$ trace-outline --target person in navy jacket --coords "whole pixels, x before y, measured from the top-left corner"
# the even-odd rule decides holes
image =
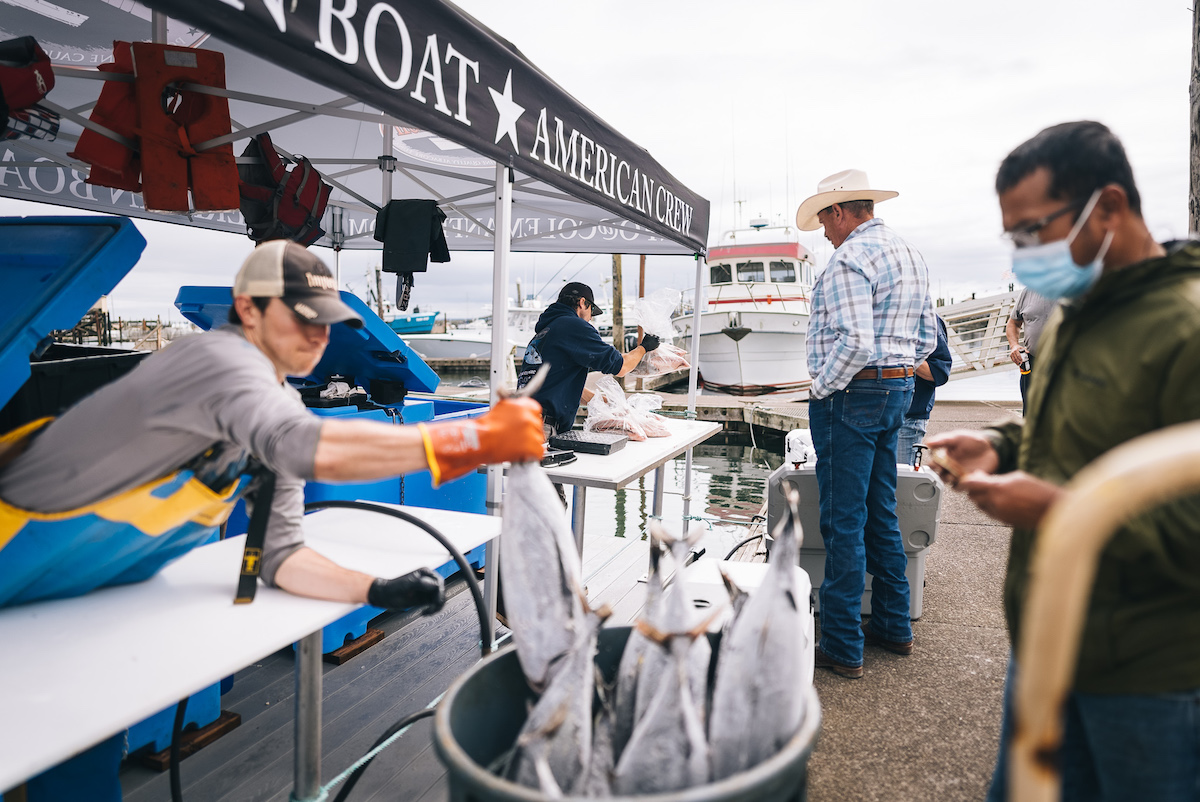
[[[550,366],[545,382],[533,397],[542,405],[546,439],[572,428],[584,391],[585,380],[589,372],[597,371],[619,377],[625,375],[637,366],[646,353],[658,347],[659,339],[653,335],[645,334],[639,345],[624,355],[601,338],[597,330],[590,322],[594,316],[602,314],[603,310],[595,304],[592,290],[588,285],[572,281],[563,287],[556,302],[543,311],[536,325],[534,337],[527,346],[518,378],[518,388],[524,387],[543,364]]]
[[[948,343],[946,323],[939,315],[937,321],[937,345],[926,361],[915,369],[913,397],[900,429],[897,444],[897,463],[902,464],[912,464],[915,445],[923,441],[934,401],[935,388],[948,382],[952,359]]]

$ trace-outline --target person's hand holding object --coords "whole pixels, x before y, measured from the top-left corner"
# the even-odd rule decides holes
[[[531,398],[500,399],[485,415],[477,418],[417,425],[421,433],[426,455],[435,486],[467,474],[481,464],[540,460],[544,454],[543,424],[541,406]]]
[[[1015,471],[999,475],[989,475],[979,471],[972,471],[958,481],[956,488],[966,493],[979,509],[992,518],[1012,526],[1030,529],[1036,529],[1050,507],[1067,492],[1057,486],[1021,471]]]
[[[370,605],[377,607],[397,610],[420,606],[422,615],[429,615],[438,611],[442,608],[445,599],[443,578],[430,568],[421,568],[393,579],[377,578],[368,589],[367,600]]]
[[[923,443],[930,447],[929,459],[935,471],[949,487],[954,487],[966,474],[976,471],[980,471],[986,474],[994,473],[999,466],[999,458],[990,441],[978,432],[967,430],[957,430],[927,438]]]
[[[660,338],[652,334],[646,333],[638,344],[647,352],[653,351],[659,347],[660,343]]]

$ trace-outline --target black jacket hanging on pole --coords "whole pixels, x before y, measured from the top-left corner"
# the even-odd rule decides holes
[[[374,238],[384,244],[383,255],[383,271],[395,273],[426,272],[430,258],[435,262],[450,262],[450,256],[442,224],[447,217],[432,199],[391,200],[377,215]]]

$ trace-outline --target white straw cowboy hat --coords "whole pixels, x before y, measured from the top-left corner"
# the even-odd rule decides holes
[[[899,192],[871,189],[866,173],[860,170],[848,169],[834,174],[820,181],[818,185],[818,192],[801,203],[796,214],[796,222],[799,229],[805,231],[814,231],[821,227],[816,215],[822,210],[836,203],[857,200],[869,200],[878,202],[897,197]]]

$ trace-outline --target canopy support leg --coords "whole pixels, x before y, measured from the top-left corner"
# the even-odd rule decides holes
[[[318,798],[320,791],[321,742],[322,664],[322,631],[319,630],[301,639],[296,656],[295,680],[294,779],[293,800],[312,800]]]
[[[493,288],[492,301],[492,335],[490,365],[490,403],[495,406],[507,375],[506,362],[509,358],[507,338],[507,311],[508,261],[511,245],[512,186],[510,168],[498,162],[495,169],[495,215]],[[486,563],[484,595],[494,644],[496,620],[498,580],[500,567],[501,538],[497,537],[488,542],[485,555]],[[500,515],[502,492],[502,468],[493,464],[487,468],[487,513],[493,515]]]
[[[690,363],[688,397],[687,420],[695,420],[696,399],[698,382],[698,355],[700,335],[702,301],[701,294],[704,262],[698,253],[695,257],[696,269],[694,289],[692,333],[689,358]],[[690,514],[692,483],[693,448],[689,447],[686,452],[683,497],[682,534],[686,536]],[[656,495],[660,492],[656,485]]]

